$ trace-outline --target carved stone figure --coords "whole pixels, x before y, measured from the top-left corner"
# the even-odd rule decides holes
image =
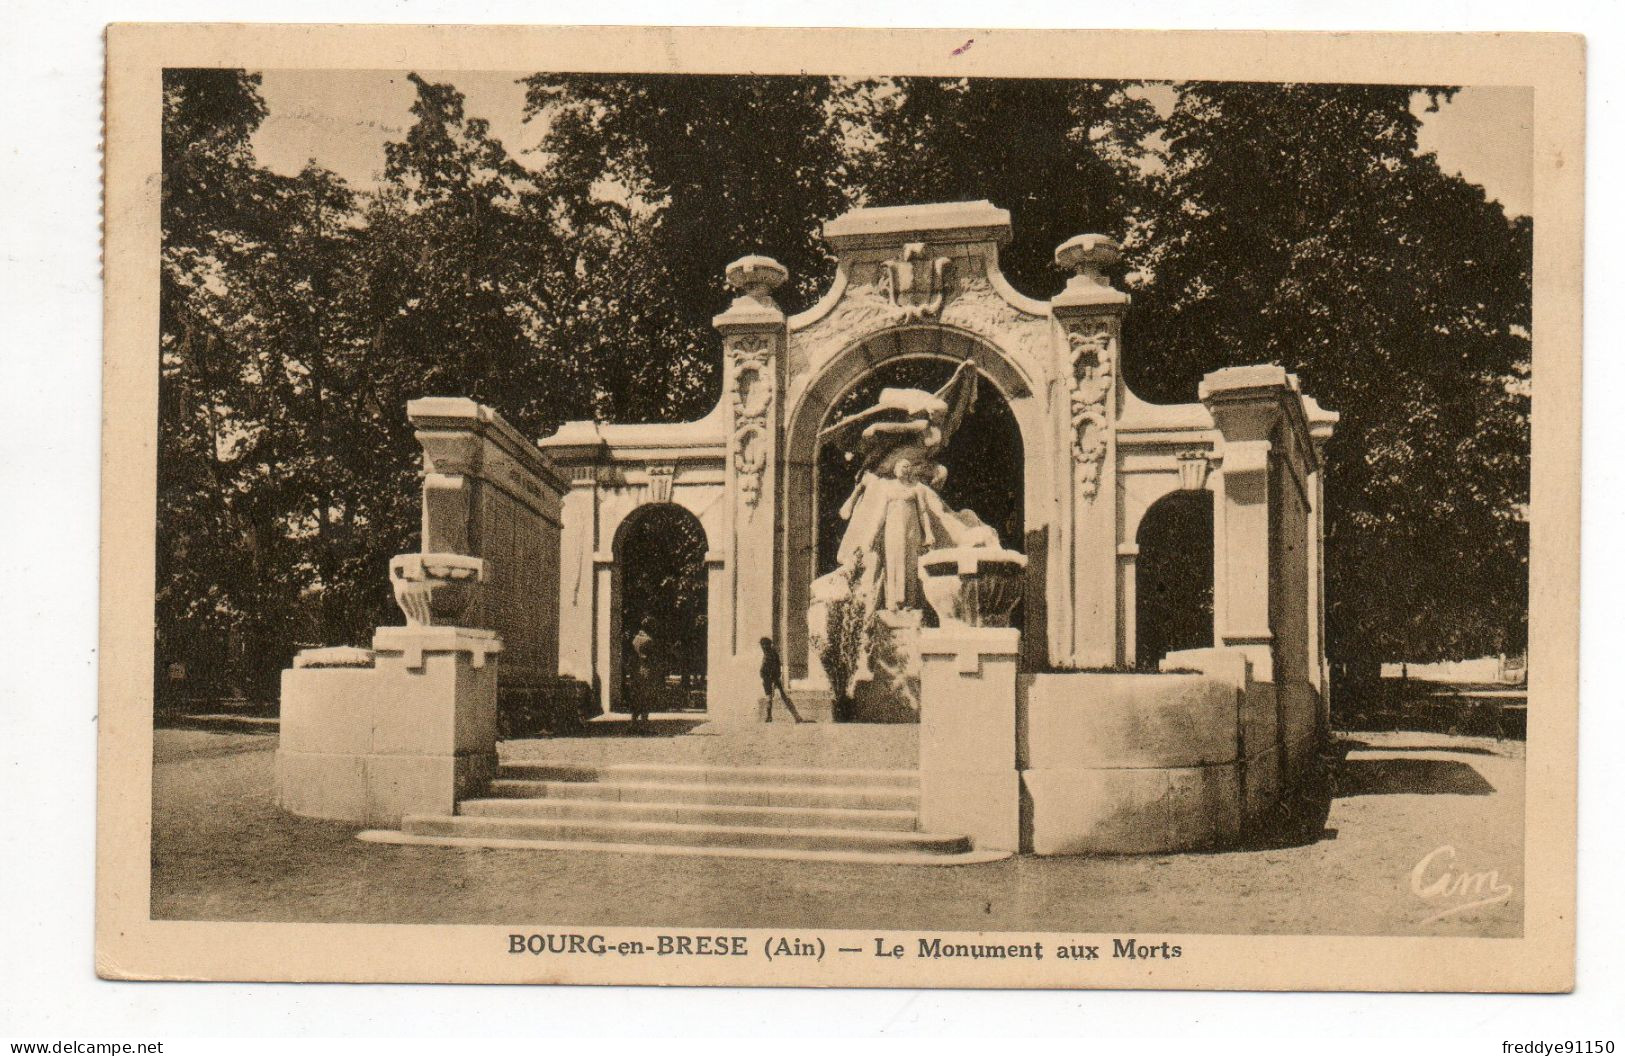
[[[820,434],[820,442],[836,444],[861,460],[858,483],[839,511],[847,526],[837,549],[837,569],[813,582],[808,632],[819,654],[831,644],[830,613],[860,628],[845,647],[856,653],[834,665],[857,686],[878,680],[888,685],[879,695],[898,698],[917,712],[917,637],[925,602],[919,565],[922,554],[941,549],[1001,549],[998,534],[973,511],[948,509],[938,491],[948,472],[936,459],[975,401],[978,379],[974,364],[966,360],[939,392],[897,388],[882,389],[876,405],[833,425]]]
[[[862,460],[858,482],[839,512],[848,523],[837,550],[837,570],[814,584],[815,596],[825,581],[851,582],[853,569],[862,568],[856,587],[875,610],[920,609],[922,600],[917,559],[927,550],[951,547],[999,547],[998,534],[972,511],[950,511],[937,492],[948,471],[935,461],[975,400],[978,376],[974,364],[966,360],[943,388],[934,394],[915,389],[883,389],[875,406],[836,423],[820,435],[821,442],[838,444]]]

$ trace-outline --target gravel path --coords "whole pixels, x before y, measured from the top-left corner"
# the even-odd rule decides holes
[[[1325,834],[1317,843],[1295,848],[1127,858],[1016,859],[960,868],[902,867],[653,856],[387,846],[357,842],[354,826],[288,817],[271,806],[274,737],[160,730],[154,778],[153,914],[155,918],[273,921],[719,926],[1296,934],[1519,935],[1522,916],[1523,744],[1424,734],[1354,734]],[[1416,894],[1411,873],[1432,852],[1421,887],[1466,871],[1495,870],[1511,896],[1480,908],[1427,919],[1467,899]],[[599,738],[607,758],[653,752],[665,738]],[[558,743],[526,742],[509,746],[513,754],[546,757]],[[755,760],[769,764],[778,748],[768,747]],[[902,748],[874,747],[874,760]],[[790,744],[775,732],[765,745]]]

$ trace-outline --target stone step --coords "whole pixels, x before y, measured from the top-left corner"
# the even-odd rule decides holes
[[[687,848],[731,847],[805,851],[833,851],[926,854],[958,854],[972,850],[969,837],[912,832],[813,828],[786,828],[735,825],[594,821],[585,820],[435,815],[409,815],[403,819],[402,832],[410,836],[551,841],[583,841],[612,844],[653,844]]]
[[[558,781],[499,778],[491,783],[486,797],[500,799],[557,799],[810,808],[839,808],[889,810],[917,810],[919,791],[892,786],[764,785],[609,780],[591,781]]]
[[[598,767],[554,764],[509,763],[499,767],[499,777],[505,779],[556,781],[587,781],[596,780],[641,783],[717,785],[853,786],[913,790],[918,788],[918,772],[913,770],[850,769],[802,767],[743,767],[701,764],[621,763]]]
[[[745,806],[716,804],[537,798],[531,799],[498,798],[465,800],[458,805],[458,813],[466,816],[660,822],[760,827],[856,829],[914,831],[917,827],[917,814],[911,810]]]
[[[894,866],[947,867],[995,862],[1011,857],[1010,852],[972,850],[960,853],[936,853],[826,850],[821,851],[755,847],[689,846],[591,841],[571,841],[460,836],[422,836],[391,830],[364,830],[356,837],[362,841],[385,844],[460,849],[497,849],[536,852],[577,852],[792,861]]]

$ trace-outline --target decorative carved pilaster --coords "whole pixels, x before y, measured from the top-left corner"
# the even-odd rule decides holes
[[[1052,312],[1066,334],[1066,362],[1061,366],[1070,382],[1069,405],[1075,475],[1080,496],[1090,500],[1098,493],[1109,442],[1121,318],[1130,296],[1114,288],[1103,270],[1117,263],[1121,255],[1119,244],[1104,235],[1084,234],[1067,240],[1054,252],[1056,265],[1074,272],[1065,289],[1052,300]]]
[[[770,333],[748,332],[732,336],[727,343],[733,401],[732,452],[741,496],[753,508],[759,499],[767,459],[769,416],[775,397],[775,381],[772,361],[775,339]]]
[[[1117,339],[1115,321],[1105,316],[1086,316],[1065,322],[1071,382],[1070,417],[1073,433],[1072,447],[1080,492],[1085,497],[1093,497],[1098,490],[1102,467],[1107,453],[1110,422],[1110,398],[1116,369]]]

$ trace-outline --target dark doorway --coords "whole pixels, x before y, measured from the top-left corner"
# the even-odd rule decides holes
[[[1002,544],[1010,550],[1023,551],[1024,513],[1024,465],[1019,425],[999,389],[984,374],[979,380],[977,400],[939,458],[949,474],[939,492],[950,509],[971,509],[997,530]],[[882,388],[913,388],[933,392],[948,383],[960,361],[936,356],[891,359],[866,375],[833,405],[821,428],[874,405]],[[823,575],[835,569],[838,545],[846,524],[838,512],[855,485],[859,467],[845,452],[831,445],[819,445],[817,468],[817,575]]]
[[[1136,563],[1135,667],[1155,669],[1162,658],[1171,651],[1212,646],[1213,640],[1213,499],[1210,491],[1177,491],[1161,499],[1146,512],[1137,533],[1139,553]]]
[[[629,517],[618,534],[615,551],[621,581],[619,635],[621,683],[612,703],[614,712],[630,712],[630,693],[646,691],[652,695],[651,711],[704,711],[707,667],[707,590],[705,560],[707,544],[703,527],[693,513],[676,504],[660,503],[643,507]],[[641,631],[647,638],[643,666],[649,673],[647,689],[633,685],[640,667],[634,645]]]

